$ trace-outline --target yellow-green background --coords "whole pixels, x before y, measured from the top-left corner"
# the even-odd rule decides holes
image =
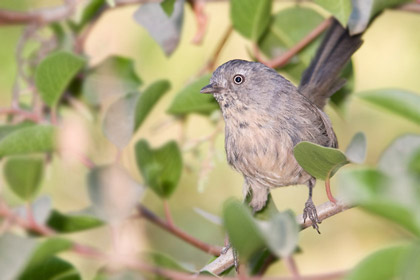
[[[108,11],[95,26],[86,44],[86,52],[93,66],[109,55],[119,55],[133,58],[136,69],[146,85],[157,79],[169,79],[173,87],[153,111],[131,143],[140,138],[146,138],[156,147],[170,139],[180,140],[181,134],[180,124],[164,113],[177,91],[193,79],[209,58],[229,24],[229,4],[223,1],[205,4],[209,25],[202,45],[198,46],[191,43],[196,30],[196,23],[190,7],[186,7],[181,41],[176,51],[168,58],[143,28],[137,25],[132,18],[135,6],[124,7]],[[346,147],[354,133],[362,131],[367,135],[368,147],[366,165],[374,166],[383,150],[398,136],[405,133],[420,133],[418,125],[379,109],[358,99],[357,92],[381,88],[400,88],[420,93],[420,14],[391,10],[382,14],[369,28],[364,37],[364,44],[354,57],[355,75],[355,93],[351,98],[345,118],[339,116],[330,106],[326,109],[333,123],[342,149]],[[353,209],[328,219],[321,224],[321,235],[310,229],[301,232],[299,244],[303,252],[296,256],[297,265],[303,274],[308,274],[349,269],[365,256],[381,247],[401,242],[410,237],[408,233],[382,219],[366,213],[358,209]],[[224,154],[223,133],[216,141],[218,154],[215,160],[215,168],[209,175],[203,192],[198,191],[200,161],[206,157],[207,144],[202,145],[200,159],[186,153],[184,160],[189,168],[184,170],[178,189],[169,201],[176,224],[189,233],[209,243],[223,245],[224,234],[221,228],[207,221],[193,211],[197,207],[220,216],[223,203],[228,197],[242,198],[242,177],[227,165]],[[42,192],[53,196],[53,206],[63,211],[74,211],[89,205],[84,178],[88,171],[81,165],[68,165],[55,156],[47,172]],[[156,250],[164,252],[181,262],[200,269],[211,257],[142,220],[126,226],[128,234],[136,241],[134,246],[141,251]],[[3,108],[10,104],[12,85],[16,72],[15,49],[23,28],[18,26],[5,27],[0,26],[0,103]],[[100,121],[87,118],[65,109],[61,113],[64,118],[72,118],[82,122],[90,133],[89,153],[96,163],[105,164],[114,161],[115,149],[101,134]],[[277,189],[272,192],[279,210],[291,208],[295,213],[301,213],[307,197],[307,188],[302,186]],[[234,32],[222,52],[217,64],[236,58],[249,59],[250,43]],[[68,236],[87,244],[104,248],[111,248],[110,231],[102,228]],[[187,119],[186,126],[188,139],[195,139],[210,134],[213,127],[206,117],[192,116]],[[23,9],[62,4],[58,1],[8,1],[1,4],[1,8],[18,8]],[[91,279],[98,264],[78,257],[72,254],[64,255],[81,269],[85,279]],[[132,144],[123,152],[123,163],[137,179],[142,180],[135,166]],[[162,204],[155,194],[148,191],[142,201],[162,216]],[[317,205],[327,200],[321,181],[315,191],[314,200]],[[270,268],[268,275],[287,274],[281,262]],[[290,6],[292,2],[276,1],[274,11]],[[15,205],[20,201],[4,189],[6,197]],[[156,130],[155,126],[170,121],[168,125]],[[331,183],[335,194],[337,189],[335,177]],[[316,8],[313,4],[304,5]]]

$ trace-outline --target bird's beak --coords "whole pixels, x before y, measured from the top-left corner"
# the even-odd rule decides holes
[[[218,87],[214,84],[210,84],[204,87],[200,90],[200,93],[210,94],[210,93],[214,94],[212,93],[219,93],[221,89],[222,88]]]

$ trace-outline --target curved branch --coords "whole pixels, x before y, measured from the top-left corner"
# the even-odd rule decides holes
[[[51,8],[47,8],[24,12],[12,11],[0,9],[0,25],[30,24],[44,24],[48,23],[62,20],[67,18],[72,15],[75,9],[76,5],[76,0],[65,0],[66,4],[61,6]]]
[[[234,259],[230,248],[226,253],[221,255],[216,259],[201,269],[201,271],[208,271],[212,273],[217,275],[221,273],[229,268],[234,265]],[[342,212],[352,207],[352,206],[345,203],[341,201],[337,201],[335,204],[329,201],[318,206],[317,209],[319,220],[322,221],[332,216]],[[308,219],[304,222],[302,214],[296,217],[297,223],[301,226],[301,230],[303,230],[313,225],[310,219]]]
[[[282,67],[284,66],[298,53],[313,41],[332,24],[332,16],[323,21],[301,40],[297,44],[281,55],[271,60],[266,60],[261,57],[260,51],[257,44],[253,45],[254,50],[254,54],[257,60],[262,63],[269,67],[273,68]]]
[[[157,216],[147,208],[141,205],[140,204],[137,208],[138,213],[143,217],[158,226],[179,238],[199,249],[203,251],[211,254],[215,256],[219,256],[222,249],[221,247],[215,246],[210,245],[202,241],[197,239],[176,227],[170,224]]]

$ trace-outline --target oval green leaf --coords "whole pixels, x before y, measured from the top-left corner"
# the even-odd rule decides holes
[[[8,134],[0,140],[0,157],[12,155],[35,153],[47,152],[51,152],[55,147],[55,127],[48,125],[35,125],[33,126],[25,127]]]
[[[168,17],[167,11],[162,8],[161,3],[146,3],[139,8],[134,14],[133,16],[136,22],[144,27],[150,35],[160,46],[167,56],[171,55],[175,50],[179,43],[182,29],[184,14],[184,0],[180,0],[174,2],[172,14]]]
[[[87,102],[92,105],[95,106],[99,105],[109,98],[121,97],[129,92],[136,92],[142,83],[140,77],[136,74],[134,61],[125,57],[115,56],[109,57],[93,68],[87,73],[83,83],[82,90],[83,95]]]
[[[142,92],[137,101],[135,109],[135,120],[134,129],[137,130],[141,125],[160,98],[170,89],[170,82],[167,80],[160,80],[155,82],[149,86]]]
[[[314,2],[329,12],[340,22],[343,27],[346,27],[349,18],[352,10],[352,5],[351,0],[315,0]]]
[[[18,274],[22,271],[29,259],[33,251],[36,246],[36,240],[32,238],[25,238],[8,232],[4,232],[0,237],[0,274],[3,279],[17,279]]]
[[[211,94],[201,94],[200,92],[201,88],[209,84],[210,79],[211,75],[209,74],[201,77],[195,81],[188,85],[179,92],[175,97],[167,111],[169,114],[178,115],[184,115],[192,113],[196,113],[205,115],[209,115],[215,110],[219,109],[217,102]]]
[[[174,140],[157,149],[151,149],[146,140],[139,140],[135,146],[135,153],[137,165],[147,185],[158,195],[163,198],[168,198],[175,190],[178,184],[183,169],[182,156],[178,146]]]
[[[343,153],[337,149],[324,147],[313,143],[304,141],[297,144],[294,148],[294,155],[297,161],[302,168],[311,175],[318,179],[326,180],[328,178],[332,177],[338,169],[350,162]]]
[[[84,59],[69,52],[61,51],[60,52],[54,53],[46,57],[39,65],[36,70],[35,81],[36,86],[43,100],[48,106],[53,107],[56,105],[64,91],[76,74],[81,70],[85,63]]]
[[[360,164],[363,163],[366,157],[366,150],[367,146],[365,134],[362,132],[357,132],[353,137],[350,143],[347,148],[345,153],[347,157],[351,162]]]
[[[358,34],[364,32],[372,18],[385,9],[394,6],[401,5],[407,2],[409,2],[412,0],[352,0],[353,9],[348,22],[348,27],[351,35]]]
[[[53,210],[48,218],[47,225],[51,228],[57,232],[64,233],[70,233],[77,232],[94,228],[104,225],[103,221],[97,218],[92,216],[71,214],[64,214],[56,210]]]
[[[270,251],[278,257],[282,258],[285,257],[289,257],[296,249],[298,243],[298,239],[299,227],[297,224],[295,216],[291,211],[281,212],[283,213],[278,212],[271,217],[269,221],[259,221],[259,225]]]
[[[360,205],[364,209],[372,213],[383,217],[401,226],[407,230],[418,236],[420,235],[420,226],[418,217],[418,202],[414,201],[411,203],[406,202],[405,194],[400,194],[401,191],[396,192],[395,189],[396,186],[400,187],[397,181],[392,181],[390,177],[379,171],[371,169],[359,169],[357,170],[347,170],[339,175],[339,185],[340,191],[347,200],[354,204]],[[410,193],[414,190],[408,190]]]
[[[357,94],[360,98],[370,103],[380,107],[388,111],[396,114],[420,125],[420,94],[415,93],[400,89],[381,89],[375,90],[362,92]]]
[[[268,29],[258,43],[260,48],[264,54],[271,58],[274,58],[279,56],[289,49],[293,47],[306,36],[325,19],[320,14],[313,9],[297,6],[293,6],[293,7],[282,9],[277,13],[274,16]],[[296,57],[289,62],[286,66],[281,69],[288,73],[287,74],[297,82],[300,80],[303,72],[309,65],[316,52],[316,49],[320,42],[320,38],[317,38],[298,53]]]
[[[272,2],[272,0],[231,0],[231,9],[230,13],[233,26],[240,34],[247,38],[253,40],[251,41],[257,42],[266,29],[270,22]]]
[[[243,261],[247,260],[260,249],[264,247],[265,243],[263,235],[259,227],[253,218],[248,208],[242,203],[235,199],[231,199],[226,202],[223,209],[223,221],[229,237],[229,239],[234,248],[238,251],[238,257]]]
[[[111,223],[117,224],[131,215],[134,208],[139,201],[143,191],[143,187],[132,178],[125,170],[118,166],[112,165],[93,168],[88,175],[88,193],[93,205],[93,208],[98,217]]]
[[[13,192],[22,199],[27,201],[32,200],[39,190],[41,181],[43,176],[44,162],[41,158],[31,157],[14,157],[9,159],[8,159],[4,166],[4,175],[7,182]]]
[[[135,92],[126,95],[117,100],[112,104],[110,106],[105,114],[103,125],[103,131],[108,140],[120,149],[122,149],[129,144],[130,141],[134,132],[134,127],[135,113],[136,103],[139,97],[139,93]]]
[[[401,279],[397,276],[399,276],[401,265],[401,261],[403,260],[409,249],[409,246],[405,245],[400,245],[398,246],[382,249],[374,253],[367,257],[359,263],[345,279],[348,280],[373,280],[396,279]]]
[[[61,238],[50,238],[43,242],[34,250],[30,259],[25,268],[18,278],[19,280],[42,279],[50,280],[65,279],[67,280],[72,279],[76,280],[81,279],[80,276],[73,266],[66,262],[56,257],[55,255],[61,252],[71,249],[73,245],[71,241]]]

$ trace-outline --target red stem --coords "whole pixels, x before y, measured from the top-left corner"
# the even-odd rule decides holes
[[[286,65],[290,60],[292,58],[321,34],[325,30],[330,26],[332,22],[332,17],[326,19],[308,34],[300,41],[286,52],[279,56],[271,60],[266,60],[261,56],[260,51],[257,44],[253,45],[254,50],[254,54],[257,60],[262,63],[269,67],[273,68],[282,67]]]
[[[326,193],[328,198],[331,202],[335,204],[336,202],[337,204],[337,201],[333,195],[332,194],[330,184],[330,175],[329,173],[325,181],[325,183]]]
[[[141,216],[163,229],[188,243],[197,248],[203,251],[211,254],[215,256],[219,256],[222,248],[217,246],[213,246],[203,242],[186,233],[178,228],[174,226],[170,226],[169,223],[156,216],[155,214],[145,207],[140,205],[136,208]]]

